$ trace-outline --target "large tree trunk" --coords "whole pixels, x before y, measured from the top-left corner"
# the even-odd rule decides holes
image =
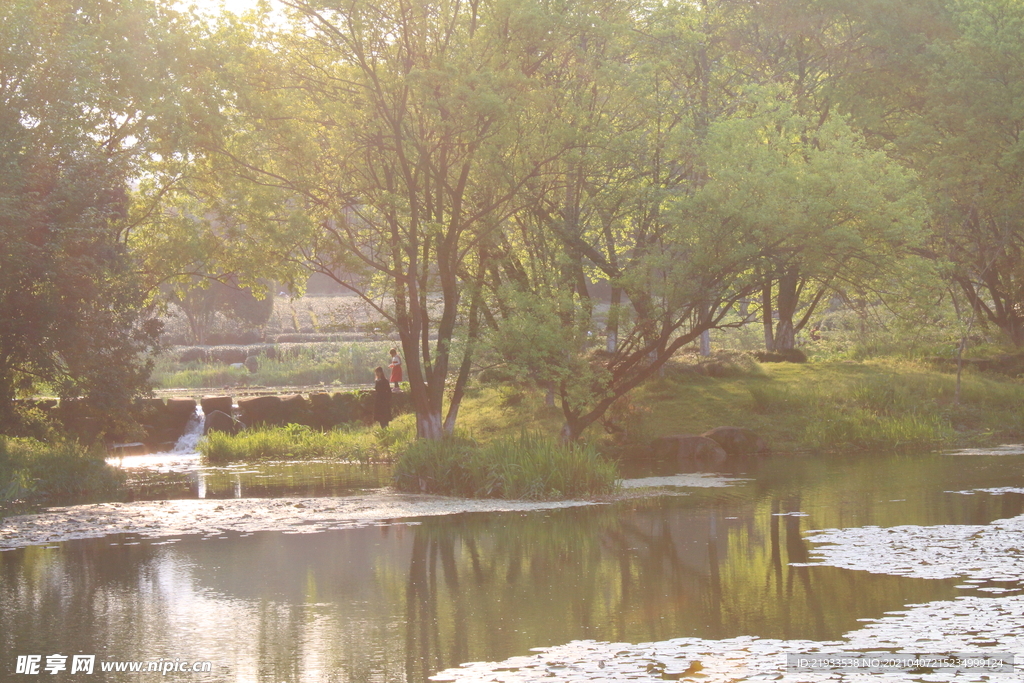
[[[777,310],[778,320],[774,336],[774,351],[779,352],[790,351],[796,347],[794,320],[793,320],[799,301],[799,280],[797,268],[788,268],[778,280]]]
[[[1014,314],[1007,322],[1008,323],[1005,329],[1011,341],[1016,347],[1020,347],[1024,346],[1024,320]]]
[[[433,440],[440,440],[445,434],[442,422],[440,409],[439,411],[422,413],[417,412],[416,416],[417,430],[417,438]]]
[[[1018,348],[1024,346],[1024,317],[1018,311],[1022,304],[1006,293],[1007,289],[1000,280],[997,274],[989,273],[983,280],[981,287],[976,287],[972,279],[962,276],[956,278],[971,304],[977,315],[981,315],[1005,333],[1010,341]],[[987,290],[988,297],[983,298],[979,290]]]
[[[448,410],[444,423],[444,435],[452,436],[470,374],[474,345],[479,335],[481,298],[485,271],[486,257],[482,249],[478,271],[471,297],[466,346],[449,404]]]
[[[621,297],[622,291],[620,287],[614,286],[611,289],[611,298],[609,311],[606,328],[606,351],[610,354],[614,353],[618,345],[619,310],[621,303]]]
[[[771,315],[771,294],[769,289],[764,293],[766,312],[764,321],[767,351],[785,352],[796,348],[796,336],[807,324],[830,288],[830,280],[816,282],[817,290],[804,307],[800,318],[796,320],[796,314],[805,291],[805,287],[811,280],[801,280],[798,268],[792,266],[778,279],[777,306],[775,313],[777,317],[773,334]]]
[[[768,280],[762,290],[762,322],[764,333],[766,351],[771,352],[775,351],[774,327],[773,316],[772,293],[772,281]]]

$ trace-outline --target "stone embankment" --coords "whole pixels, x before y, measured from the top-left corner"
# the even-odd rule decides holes
[[[236,397],[228,394],[197,396],[177,395],[136,400],[134,419],[142,428],[144,434],[111,440],[123,442],[114,446],[119,454],[144,453],[170,451],[190,427],[195,428],[198,420],[204,420],[203,431],[217,430],[231,432],[247,427],[280,426],[295,423],[318,429],[328,429],[347,424],[371,424],[373,412],[373,391],[364,389],[333,392],[311,390],[305,393],[276,393],[270,390]],[[92,420],[77,417],[83,407],[76,404],[62,405],[54,399],[33,400],[33,406],[53,415],[72,433],[88,441],[97,436],[90,428]],[[395,415],[411,411],[412,407],[408,392],[392,393],[392,410]]]
[[[184,433],[192,416],[198,416],[197,406],[206,420],[204,432],[215,430],[233,432],[247,427],[278,426],[300,424],[316,429],[328,429],[347,424],[372,424],[373,406],[373,392],[367,389],[345,392],[320,392],[280,394],[267,394],[235,398],[229,395],[207,395],[198,399],[179,397],[144,399],[141,403],[140,423],[144,426],[147,436],[145,444],[149,450],[164,450]],[[412,410],[408,393],[399,392],[391,395],[394,415]]]

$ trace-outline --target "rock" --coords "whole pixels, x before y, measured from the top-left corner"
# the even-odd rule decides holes
[[[203,432],[205,436],[212,431],[219,431],[234,435],[246,427],[245,425],[228,414],[217,410],[215,410],[206,415]]]
[[[138,419],[146,434],[144,442],[151,453],[166,449],[165,444],[170,441],[171,449],[184,432],[189,422],[196,413],[197,402],[191,398],[170,398],[165,401],[158,398],[147,398],[136,401]]]
[[[340,411],[336,409],[335,404],[330,394],[323,392],[310,393],[308,398],[312,420],[310,426],[319,429],[330,429],[340,424],[341,418]]]
[[[251,355],[246,357],[244,361],[244,365],[250,373],[254,373],[258,372],[259,368],[259,361],[258,357],[254,355]]]
[[[238,403],[242,421],[251,426],[257,426],[262,424],[277,425],[282,424],[280,407],[281,397],[274,395],[239,398]]]
[[[361,421],[368,423],[372,418],[372,400],[361,400],[363,393],[372,396],[372,392],[364,392],[339,392],[332,395],[332,399],[338,420],[345,423]]]
[[[715,441],[707,437],[694,435],[671,435],[655,439],[651,445],[652,454],[660,458],[676,458],[681,466],[698,466],[717,465],[723,463],[727,457],[726,451]]]
[[[279,419],[281,423],[286,424],[292,423],[308,425],[311,423],[312,415],[310,411],[309,404],[305,397],[299,394],[285,395],[280,397],[280,408]]]
[[[769,449],[767,443],[753,431],[736,427],[717,427],[701,435],[715,441],[729,455],[737,455],[761,453],[767,453]]]
[[[200,402],[204,414],[208,415],[216,410],[231,416],[233,412],[233,398],[230,396],[204,396]]]
[[[170,414],[177,416],[190,416],[195,413],[197,403],[195,399],[191,398],[176,398],[172,397],[167,399],[166,404],[166,411]]]
[[[313,410],[329,410],[332,406],[332,400],[330,394],[323,392],[316,392],[314,393],[310,393],[308,399]]]

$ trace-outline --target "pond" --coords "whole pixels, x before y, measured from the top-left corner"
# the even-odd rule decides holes
[[[937,632],[931,646],[944,646],[945,605],[961,605],[975,621],[997,608],[1000,625],[1021,616],[1019,550],[997,539],[1024,531],[991,523],[1021,517],[1024,504],[1024,448],[917,454],[777,455],[732,464],[726,473],[636,481],[661,488],[628,488],[620,499],[577,505],[480,503],[382,492],[387,470],[325,463],[204,468],[191,454],[125,459],[135,493],[133,503],[76,506],[0,521],[0,680],[32,680],[15,672],[37,654],[41,674],[52,680],[94,679],[70,672],[74,655],[95,655],[95,680],[297,681],[559,680],[678,679],[703,669],[702,680],[734,680],[763,644],[765,659],[789,650],[876,648],[904,630]],[[99,671],[129,661],[169,668],[169,675]],[[675,474],[670,463],[649,463],[628,473],[634,479]],[[1024,647],[975,627],[981,645]],[[46,673],[47,655],[68,659],[56,679]],[[993,553],[987,566],[969,544],[982,537]],[[209,672],[183,673],[174,666],[209,661]],[[922,560],[913,554],[941,547],[952,555]],[[790,676],[775,663],[767,678]],[[733,668],[716,678],[714,660]],[[929,574],[921,568],[949,565],[955,568]]]

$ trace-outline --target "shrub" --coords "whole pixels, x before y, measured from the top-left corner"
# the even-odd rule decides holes
[[[781,362],[804,363],[808,360],[807,355],[800,349],[795,348],[775,352],[761,351],[753,353],[754,357],[760,362]]]
[[[16,438],[0,437],[0,501],[21,498],[31,495],[71,495],[100,492],[109,493],[116,491],[124,480],[124,474],[119,470],[106,464],[104,450],[99,446],[88,448],[72,440],[59,440],[45,442],[30,438]]]
[[[609,493],[615,489],[618,476],[616,464],[600,456],[591,445],[562,445],[547,437],[523,431],[518,437],[498,439],[482,446],[465,437],[452,437],[438,441],[419,440],[401,452],[395,470],[396,487],[400,490],[472,497],[491,497],[513,499],[560,499]]]

